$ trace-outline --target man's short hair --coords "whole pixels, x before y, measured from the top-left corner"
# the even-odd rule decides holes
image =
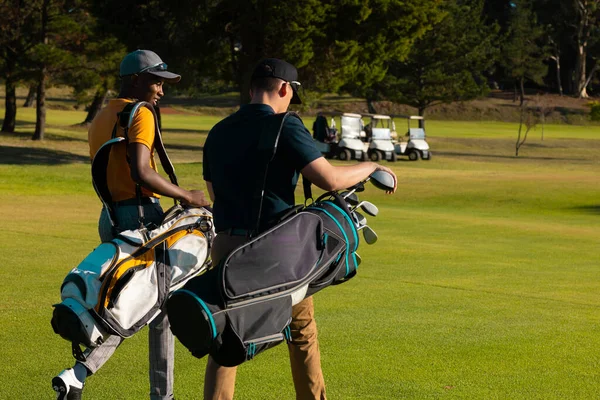
[[[268,77],[263,77],[259,78],[256,78],[251,81],[251,90],[254,91],[271,92],[278,91],[280,87],[283,82],[284,81],[278,78]]]

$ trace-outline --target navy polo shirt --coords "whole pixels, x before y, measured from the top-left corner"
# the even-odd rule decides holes
[[[231,228],[250,229],[256,228],[256,208],[253,206],[257,183],[264,171],[264,163],[259,161],[256,150],[265,118],[274,115],[274,110],[267,104],[248,104],[213,127],[209,133],[203,151],[203,176],[205,181],[212,183],[215,198],[213,208],[214,221],[217,232]],[[317,149],[310,133],[299,118],[289,117],[285,121],[279,140],[276,154],[269,165],[261,216],[261,222],[267,221],[277,214],[295,205],[294,192],[298,181],[299,171],[311,162],[322,156],[321,152]]]

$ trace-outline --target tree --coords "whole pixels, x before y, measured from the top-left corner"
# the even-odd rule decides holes
[[[120,62],[125,55],[125,48],[117,39],[109,35],[100,35],[97,30],[97,23],[91,21],[87,26],[90,31],[90,39],[85,41],[82,51],[85,57],[81,57],[81,68],[75,69],[69,69],[63,72],[57,79],[74,88],[74,96],[79,104],[87,104],[87,114],[82,124],[90,124],[102,107],[111,89],[117,89],[117,79]],[[89,96],[90,91],[93,95]]]
[[[524,0],[516,4],[513,10],[509,23],[508,36],[503,48],[503,55],[501,63],[504,67],[509,77],[515,80],[515,84],[519,86],[520,102],[521,107],[524,103],[525,93],[524,84],[526,80],[530,80],[541,85],[548,69],[544,62],[547,57],[547,50],[543,44],[543,40],[546,36],[544,29],[538,25],[537,16],[533,13],[531,5],[528,1]]]
[[[518,157],[520,148],[525,144],[528,137],[529,132],[536,127],[539,122],[540,116],[537,114],[541,111],[535,107],[529,107],[525,101],[520,107],[520,121],[517,139],[515,146],[515,156]],[[523,125],[525,128],[525,132],[523,132]]]
[[[443,7],[445,15],[437,24],[420,39],[416,40],[406,60],[393,62],[383,86],[386,98],[416,107],[420,116],[424,115],[426,109],[436,104],[472,99],[485,93],[488,88],[485,72],[492,68],[498,54],[497,48],[499,28],[497,24],[486,25],[482,14],[483,0],[466,0],[464,1],[446,1]]]
[[[343,88],[366,98],[369,109],[374,112],[373,101],[381,97],[381,82],[387,79],[388,70],[393,63],[406,59],[416,40],[423,36],[427,31],[443,17],[440,7],[442,0],[413,1],[379,0],[370,2],[344,1],[339,6],[337,2],[332,2],[336,16],[333,21],[329,22],[330,26],[326,37],[337,39],[324,46],[332,57],[331,63],[338,63],[337,76],[343,84]],[[330,65],[322,65],[323,70],[328,70]]]
[[[5,112],[2,131],[7,132],[15,132],[17,107],[16,102],[16,89],[18,82],[27,77],[29,73],[25,55],[36,44],[31,33],[36,22],[38,1],[10,0],[1,0],[0,5],[0,57],[2,61],[0,65],[0,71],[5,81]]]
[[[575,79],[578,97],[582,98],[587,98],[587,86],[597,67],[595,63],[589,79],[586,78],[588,52],[593,43],[598,40],[600,12],[600,0],[572,0],[576,17],[575,21],[577,58],[575,70]]]
[[[32,48],[28,54],[29,59],[36,65],[37,91],[36,106],[36,127],[32,140],[44,140],[46,108],[45,103],[47,86],[51,83],[51,79],[58,80],[60,76],[73,71],[86,70],[86,45],[92,38],[90,28],[94,22],[88,10],[89,3],[84,0],[42,0],[39,10],[39,24],[37,28],[38,43]]]
[[[259,59],[266,57],[283,58],[297,66],[304,86],[322,91],[336,91],[343,87],[348,90],[358,91],[384,79],[390,59],[405,58],[415,38],[423,34],[432,23],[440,0],[375,0],[368,2],[353,0],[310,0],[299,2],[284,2],[273,0],[253,0],[242,2],[231,0],[209,1],[200,7],[192,2],[178,3],[178,10],[166,4],[164,9],[166,20],[197,21],[177,37],[175,48],[185,48],[184,53],[190,53],[186,64],[196,66],[193,79],[197,77],[200,82],[211,79],[223,82],[231,82],[239,88],[242,104],[249,100],[248,87],[251,70]]]

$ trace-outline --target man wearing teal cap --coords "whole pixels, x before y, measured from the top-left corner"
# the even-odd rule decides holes
[[[195,206],[204,206],[209,204],[201,190],[184,190],[158,174],[154,156],[155,121],[152,112],[143,106],[135,115],[128,133],[128,143],[116,145],[112,150],[107,170],[107,184],[113,201],[120,230],[138,229],[139,225],[139,203],[143,208],[144,220],[147,224],[160,225],[163,219],[163,212],[159,200],[162,195]],[[110,100],[93,121],[88,133],[90,152],[92,158],[103,144],[110,140],[115,128],[117,136],[124,136],[123,128],[117,125],[118,114],[129,104],[143,100],[155,106],[163,95],[163,83],[178,83],[182,77],[167,70],[167,66],[156,53],[148,50],[137,50],[125,56],[120,65],[121,88],[118,98]],[[150,398],[154,400],[173,399],[174,340],[165,311],[159,315],[151,322],[149,332]],[[124,339],[118,336],[108,336],[100,346],[85,350],[86,361],[76,362],[73,368],[66,369],[51,380],[58,400],[80,400],[86,377],[96,372],[111,356]],[[107,210],[103,208],[100,215],[98,230],[103,243],[115,237]],[[135,192],[138,184],[141,189],[141,198]]]

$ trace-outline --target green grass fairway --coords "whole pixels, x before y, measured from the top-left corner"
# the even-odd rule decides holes
[[[373,247],[362,243],[358,249],[363,261],[356,278],[340,286],[328,288],[315,296],[324,375],[330,399],[598,399],[600,380],[600,127],[546,126],[543,142],[540,128],[532,133],[519,158],[514,158],[515,124],[428,121],[428,134],[433,153],[432,161],[388,163],[399,176],[399,191],[390,197],[370,185],[360,197],[379,206],[379,217],[367,219],[380,238]],[[100,204],[91,186],[86,129],[72,126],[83,120],[83,112],[49,110],[46,142],[30,142],[34,119],[33,110],[19,109],[17,135],[0,134],[0,355],[0,399],[53,399],[50,381],[55,374],[73,364],[69,344],[51,331],[52,304],[59,301],[59,289],[64,276],[98,244],[96,227]],[[104,368],[86,382],[85,399],[148,399],[147,330],[126,341]],[[163,115],[166,144],[183,187],[203,188],[201,159],[206,133],[219,118],[196,115]],[[235,399],[294,399],[286,347],[280,346],[239,367]],[[175,395],[178,400],[201,399],[205,361],[195,359],[177,342]]]

